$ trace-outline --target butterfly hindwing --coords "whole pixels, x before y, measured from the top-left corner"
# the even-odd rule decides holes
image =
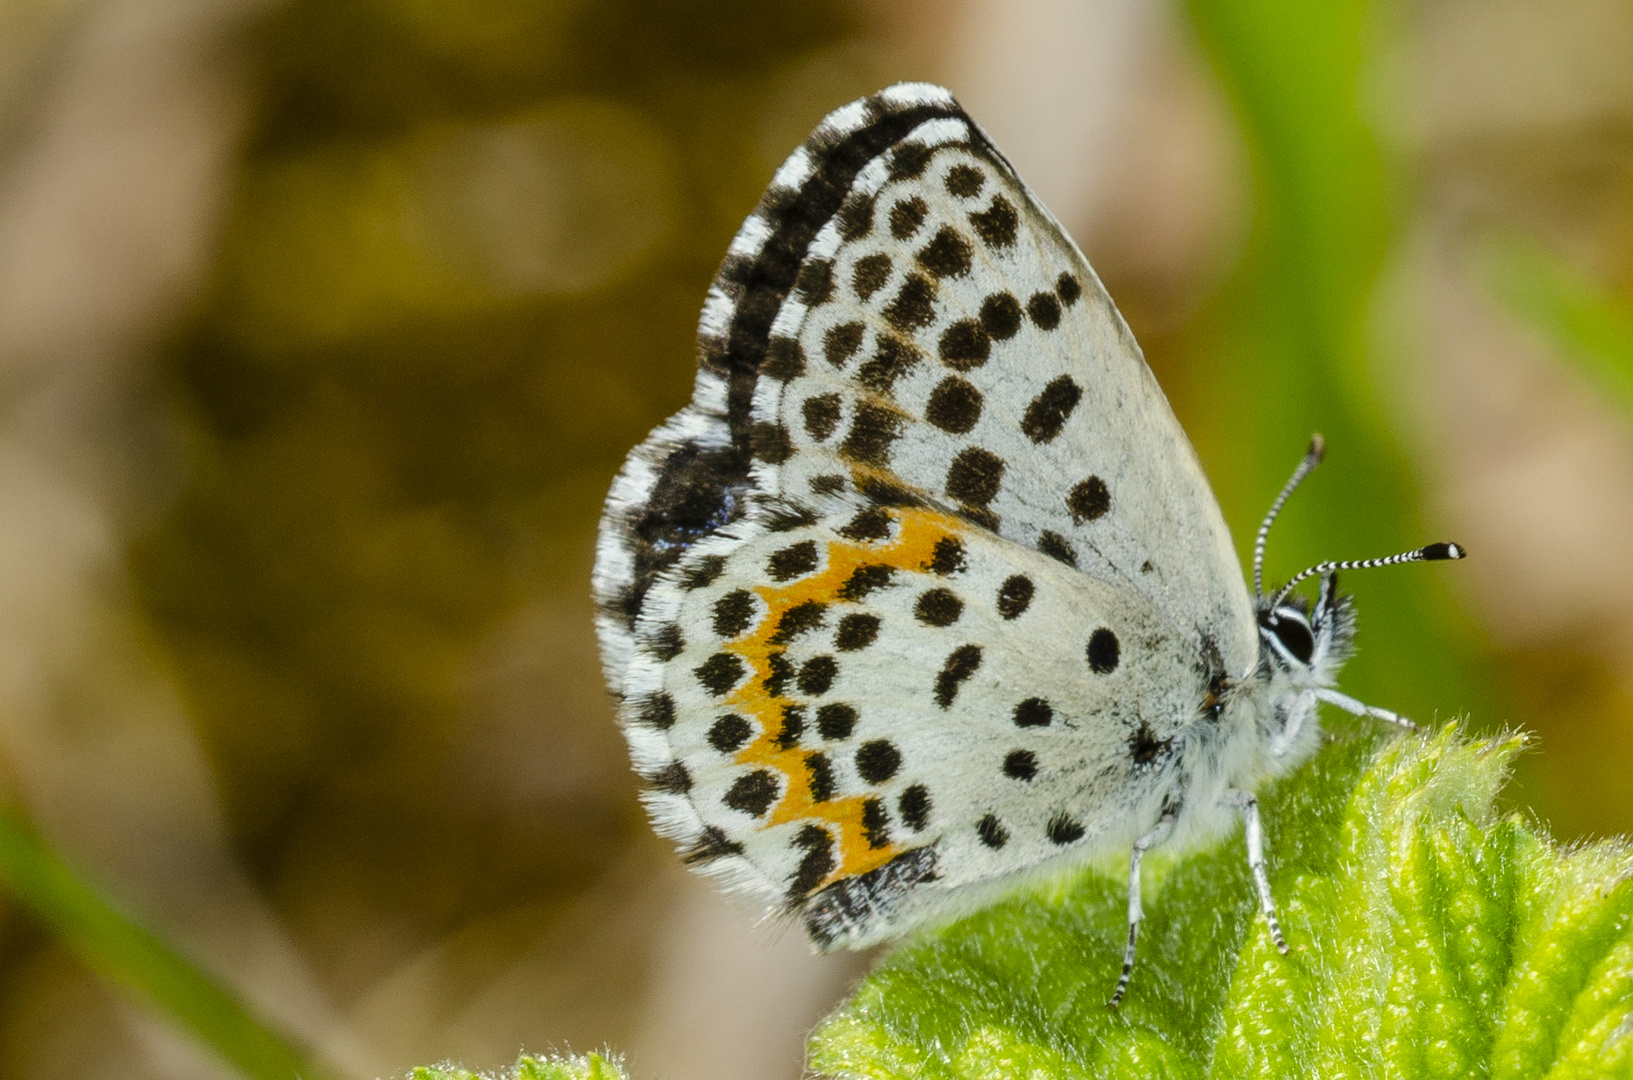
[[[1137,818],[1158,779],[1205,686],[1205,674],[1188,668],[1193,650],[1142,597],[1086,578],[1055,561],[934,509],[875,507],[853,496],[849,507],[830,503],[818,521],[773,530],[751,520],[702,543],[653,589],[638,630],[627,709],[644,748],[637,764],[656,787],[649,799],[660,825],[716,873],[805,918],[819,944],[863,944],[895,929],[910,910],[1084,848],[1131,839],[1112,831]]]

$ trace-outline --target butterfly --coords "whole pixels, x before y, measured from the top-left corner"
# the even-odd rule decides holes
[[[1358,702],[1333,688],[1354,636],[1353,607],[1336,589],[1337,569],[1463,557],[1457,544],[1435,544],[1385,559],[1320,564],[1267,595],[1261,571],[1271,521],[1324,451],[1317,436],[1256,536],[1251,594],[1199,461],[1127,327],[1082,253],[946,89],[906,82],[833,111],[781,167],[730,245],[701,312],[693,399],[630,454],[606,498],[593,581],[603,663],[655,829],[678,842],[685,862],[802,923],[819,950],[866,946],[985,905],[1029,876],[1128,850],[1128,941],[1113,1004],[1127,991],[1141,916],[1140,859],[1157,844],[1197,846],[1242,820],[1261,907],[1276,945],[1286,952],[1266,874],[1255,788],[1307,759],[1319,745],[1318,703],[1410,728],[1399,715]],[[1309,576],[1320,578],[1313,604],[1292,591]]]

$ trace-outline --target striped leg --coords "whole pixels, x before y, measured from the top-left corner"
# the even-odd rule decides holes
[[[1143,918],[1140,869],[1143,853],[1165,840],[1171,834],[1178,807],[1169,807],[1151,830],[1135,841],[1131,854],[1128,893],[1128,934],[1121,974],[1108,1004],[1112,1009],[1118,1006],[1129,985],[1134,964],[1139,925]]]
[[[1357,700],[1332,689],[1322,688],[1314,691],[1315,696],[1320,700],[1333,705],[1357,717],[1367,717],[1402,727],[1409,731],[1415,732],[1419,730],[1416,724],[1404,717],[1391,711],[1367,705]]]
[[[1250,792],[1239,790],[1226,791],[1224,801],[1240,811],[1244,817],[1245,836],[1249,863],[1259,896],[1261,909],[1266,921],[1271,938],[1279,952],[1285,955],[1289,950],[1279,923],[1266,872],[1263,851],[1263,837],[1256,797]]]

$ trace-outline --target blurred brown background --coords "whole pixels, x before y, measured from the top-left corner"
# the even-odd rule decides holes
[[[1252,172],[1237,121],[1181,12],[1143,0],[904,0],[771,5],[740,0],[0,0],[0,772],[5,790],[69,856],[282,1024],[363,1077],[448,1057],[490,1069],[527,1050],[621,1048],[640,1078],[796,1077],[801,1037],[863,969],[864,957],[811,958],[798,936],[767,933],[682,868],[645,826],[595,660],[586,585],[599,502],[623,454],[689,394],[695,313],[724,246],[780,160],[828,109],[904,77],[948,83],[1086,247],[1188,424],[1210,410],[1189,334],[1240,260],[1254,210]],[[1419,479],[1424,539],[1457,538],[1476,556],[1445,574],[1482,697],[1438,707],[1538,733],[1514,791],[1564,839],[1633,829],[1633,419],[1472,283],[1463,257],[1470,228],[1497,221],[1537,237],[1626,299],[1633,296],[1633,5],[1623,0],[1420,0],[1397,9],[1364,107],[1396,163],[1401,213],[1380,296],[1379,396]],[[0,904],[0,1076],[209,1077],[221,1067],[101,982],[20,912]],[[1292,429],[1275,475],[1236,475],[1228,441],[1199,441],[1215,481],[1267,502],[1308,432]]]

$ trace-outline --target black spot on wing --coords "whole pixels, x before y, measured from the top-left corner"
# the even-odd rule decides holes
[[[1036,777],[1038,770],[1037,756],[1033,751],[1026,749],[1018,749],[1008,753],[1004,759],[1002,770],[1006,777],[1029,782]]]
[[[774,581],[783,582],[810,572],[817,567],[819,559],[817,544],[814,540],[805,540],[788,546],[773,553],[768,560],[767,573]]]
[[[1142,720],[1139,726],[1131,734],[1128,741],[1129,753],[1134,764],[1141,766],[1150,765],[1171,749],[1171,740],[1159,740],[1148,723]]]
[[[696,564],[688,569],[681,582],[682,587],[689,591],[707,587],[715,582],[724,571],[726,564],[724,557],[712,555],[699,559]]]
[[[864,401],[857,406],[848,433],[839,447],[840,454],[850,460],[877,468],[888,466],[891,443],[900,435],[903,418],[899,412],[873,403]]]
[[[924,565],[924,569],[939,576],[947,576],[966,569],[965,546],[960,540],[952,536],[943,536],[937,540],[932,550],[932,558]]]
[[[1027,576],[1017,574],[1008,578],[1000,588],[997,600],[997,607],[1000,614],[1005,620],[1013,620],[1026,611],[1033,597],[1035,589],[1033,582]]]
[[[702,865],[727,856],[740,856],[745,852],[742,845],[729,839],[723,830],[715,826],[708,826],[694,838],[681,857],[685,864],[695,866]]]
[[[880,395],[889,395],[898,379],[918,364],[922,357],[920,351],[910,343],[894,335],[888,334],[880,336],[873,356],[861,365],[856,374],[857,381],[866,388]]]
[[[1004,249],[1013,245],[1016,238],[1019,221],[1017,210],[1002,194],[995,196],[989,207],[984,211],[970,213],[969,218],[978,235],[989,248]]]
[[[835,634],[834,645],[840,651],[857,651],[871,645],[878,636],[880,625],[880,617],[870,614],[848,614],[840,620]]]
[[[763,681],[763,686],[767,694],[774,698],[784,697],[788,682],[794,678],[793,664],[788,660],[785,653],[779,650],[769,653],[767,657],[768,672]]]
[[[762,817],[779,794],[779,786],[773,772],[761,769],[740,776],[733,784],[721,801],[727,806],[756,818]]]
[[[794,845],[806,851],[788,885],[788,896],[791,902],[802,901],[827,878],[837,865],[832,851],[833,841],[827,830],[813,824],[806,824],[795,837]]]
[[[782,709],[779,728],[773,742],[778,749],[787,750],[798,746],[804,731],[805,724],[803,707],[795,704],[785,704]]]
[[[838,393],[826,393],[807,398],[802,405],[802,413],[806,432],[814,441],[822,442],[831,436],[836,428],[841,417],[841,402]]]
[[[775,337],[769,342],[766,358],[761,370],[763,376],[778,381],[787,382],[805,373],[806,365],[803,349],[796,339],[784,337]]]
[[[799,636],[823,625],[826,617],[827,604],[816,600],[806,600],[785,610],[779,619],[777,626],[770,639],[770,643],[776,645],[786,645]]]
[[[1016,726],[1025,728],[1030,727],[1045,727],[1051,724],[1054,716],[1052,708],[1046,700],[1034,697],[1023,700],[1014,708],[1013,719]]]
[[[901,751],[888,739],[877,739],[862,744],[855,753],[854,762],[859,776],[866,782],[873,785],[885,783],[896,775],[902,763]]]
[[[638,723],[657,730],[667,730],[674,726],[676,718],[675,704],[671,696],[664,692],[657,692],[644,699],[637,710]]]
[[[1019,331],[1022,320],[1022,308],[1016,297],[1006,291],[988,295],[983,301],[979,316],[980,324],[992,339],[1002,341],[1013,337]]]
[[[813,510],[790,501],[767,504],[765,513],[761,520],[769,532],[775,533],[788,532],[814,525],[819,520]]]
[[[876,197],[870,195],[854,194],[845,199],[836,216],[840,236],[848,243],[866,236],[872,227]]]
[[[912,196],[898,201],[892,206],[889,217],[891,235],[898,240],[905,240],[914,235],[923,223],[928,210],[926,202],[918,196]]]
[[[887,255],[876,253],[859,258],[853,267],[852,280],[853,289],[861,300],[866,301],[882,288],[889,278],[892,267],[890,259]]]
[[[810,794],[812,801],[818,803],[830,801],[836,793],[836,785],[831,763],[825,753],[818,751],[807,753],[804,760],[808,773]]]
[[[685,643],[679,625],[668,624],[658,628],[650,634],[645,643],[653,656],[664,662],[672,660],[684,650]]]
[[[943,226],[926,246],[916,254],[917,262],[937,278],[959,278],[969,273],[972,265],[973,248],[970,242],[949,226]]]
[[[1097,629],[1091,634],[1086,650],[1086,656],[1091,670],[1098,674],[1109,674],[1118,667],[1120,659],[1120,644],[1115,633],[1108,628],[1102,627]]]
[[[754,423],[751,433],[751,452],[755,458],[773,465],[779,465],[787,461],[793,452],[792,442],[788,430],[781,424],[766,422]]]
[[[1068,272],[1062,272],[1057,279],[1056,292],[1062,303],[1069,307],[1077,301],[1082,294],[1082,288],[1077,278]]]
[[[1100,518],[1107,513],[1110,507],[1110,494],[1107,485],[1097,476],[1091,476],[1073,486],[1067,497],[1066,503],[1075,523],[1080,524]]]
[[[1070,542],[1059,534],[1051,530],[1042,530],[1036,544],[1039,552],[1070,566],[1077,567],[1077,556]]]
[[[858,351],[864,336],[865,328],[862,323],[853,321],[834,325],[824,333],[824,355],[828,362],[836,368],[842,368]]]
[[[1051,293],[1038,292],[1030,298],[1027,308],[1028,314],[1035,325],[1040,329],[1047,331],[1057,328],[1061,319],[1061,305],[1057,298]]]
[[[921,831],[928,825],[932,802],[927,786],[915,783],[904,790],[898,800],[898,811],[905,825],[914,832]]]
[[[934,307],[935,287],[929,279],[919,274],[910,274],[903,283],[897,294],[884,309],[883,316],[896,330],[905,333],[930,325],[935,319]]]
[[[935,588],[922,593],[915,603],[914,613],[917,620],[926,625],[936,627],[947,627],[958,621],[963,611],[963,604],[959,597],[948,588]]]
[[[753,728],[749,721],[737,714],[728,714],[718,718],[711,727],[707,738],[712,748],[722,753],[734,753],[749,742],[753,734]]]
[[[849,738],[853,731],[859,718],[857,711],[852,705],[841,703],[831,703],[818,708],[816,716],[818,732],[824,740],[835,741]]]
[[[861,821],[863,835],[870,848],[877,849],[888,847],[891,843],[889,832],[889,814],[880,798],[869,798],[863,801]]]
[[[693,670],[697,679],[709,693],[716,697],[720,697],[730,692],[741,680],[746,673],[746,666],[740,657],[727,653],[717,653]]]
[[[847,479],[841,474],[825,474],[812,477],[809,482],[810,489],[813,494],[824,495],[838,495],[846,492]]]
[[[654,788],[674,794],[684,794],[691,789],[692,779],[689,771],[680,761],[675,761],[644,777]]]
[[[936,148],[921,142],[907,142],[897,146],[889,154],[888,179],[893,182],[915,178],[922,174]]]
[[[1002,848],[1006,844],[1009,837],[1008,831],[996,816],[989,813],[982,817],[978,822],[976,828],[978,836],[985,846],[994,849]]]
[[[985,176],[978,168],[965,164],[957,164],[948,170],[944,181],[944,185],[948,193],[959,198],[972,198],[978,195],[984,186]]]
[[[975,673],[982,661],[982,649],[979,645],[967,644],[956,649],[948,656],[936,678],[934,700],[943,709],[949,708],[955,699],[960,685]]]
[[[1062,375],[1051,381],[1029,404],[1023,416],[1021,430],[1033,442],[1039,444],[1048,443],[1058,436],[1066,421],[1072,414],[1082,397],[1082,388],[1068,376]]]
[[[973,384],[956,376],[947,376],[932,390],[925,408],[925,418],[936,427],[953,434],[964,434],[973,429],[979,419],[983,404],[982,394]]]
[[[892,535],[892,517],[886,508],[877,506],[870,506],[860,511],[844,526],[838,530],[839,535],[850,540],[869,542],[887,539]]]
[[[1003,460],[984,448],[970,446],[956,455],[946,474],[945,491],[951,497],[972,507],[985,507],[999,493],[1005,468]]]
[[[945,365],[958,371],[966,371],[982,366],[990,356],[990,334],[979,321],[965,319],[955,322],[942,332],[938,342],[938,355]]]
[[[821,655],[810,659],[801,666],[797,682],[800,692],[809,697],[820,697],[828,692],[838,674],[838,664],[834,657],[827,655]]]
[[[822,259],[810,259],[802,266],[795,284],[795,289],[801,301],[808,307],[816,307],[830,301],[835,291],[832,260]]]
[[[1086,832],[1082,823],[1068,814],[1060,813],[1051,818],[1046,828],[1046,835],[1051,843],[1061,846],[1068,845],[1082,839]]]
[[[838,594],[840,599],[851,602],[860,601],[872,592],[889,585],[895,573],[895,568],[885,564],[870,564],[857,567],[842,586]]]
[[[756,601],[751,593],[739,588],[716,599],[713,609],[713,628],[718,637],[729,640],[739,637],[752,624],[757,608]]]

